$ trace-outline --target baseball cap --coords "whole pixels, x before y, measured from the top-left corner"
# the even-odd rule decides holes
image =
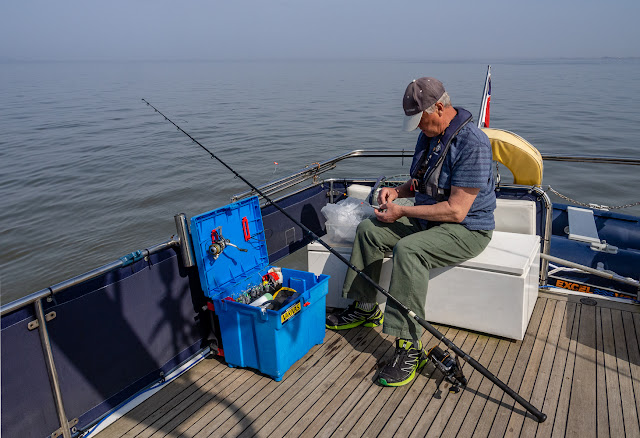
[[[437,79],[430,77],[423,77],[412,81],[407,87],[403,99],[403,108],[406,116],[404,120],[403,127],[404,131],[414,131],[418,126],[422,116],[422,112],[430,107],[440,99],[444,95],[445,91],[443,84]]]

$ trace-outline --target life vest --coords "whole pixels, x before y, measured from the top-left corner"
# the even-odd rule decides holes
[[[415,163],[410,170],[410,174],[413,179],[413,189],[431,197],[440,202],[448,198],[451,189],[443,189],[438,186],[440,175],[444,161],[447,155],[452,141],[455,137],[466,124],[472,121],[472,114],[465,109],[456,107],[457,114],[453,119],[450,124],[441,135],[437,143],[427,155],[428,149],[421,151],[422,155]]]

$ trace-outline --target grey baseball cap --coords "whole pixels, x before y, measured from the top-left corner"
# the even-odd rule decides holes
[[[403,108],[406,116],[404,120],[403,127],[404,131],[412,131],[416,129],[420,122],[423,112],[434,104],[444,95],[445,91],[443,84],[437,79],[430,77],[424,77],[412,81],[407,87],[403,99]]]

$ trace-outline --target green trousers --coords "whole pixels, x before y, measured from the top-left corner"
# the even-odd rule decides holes
[[[376,218],[363,220],[358,227],[350,262],[378,283],[385,252],[393,250],[393,267],[389,291],[391,295],[423,319],[430,269],[447,266],[467,260],[481,253],[491,240],[492,231],[472,231],[459,224],[445,223],[423,230],[416,219],[402,218],[390,224],[379,222]],[[409,317],[391,300],[387,300],[383,330],[384,333],[404,339],[419,339],[423,332],[422,327],[413,319]],[[362,302],[376,302],[376,289],[352,270],[348,269],[343,288],[343,296]]]

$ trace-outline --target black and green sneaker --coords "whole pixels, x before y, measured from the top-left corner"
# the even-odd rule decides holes
[[[378,380],[381,385],[388,386],[401,386],[410,383],[418,372],[424,367],[427,362],[427,355],[423,348],[421,341],[418,341],[418,348],[414,348],[413,342],[401,339],[396,339],[396,349],[393,357],[382,369],[379,374]]]
[[[336,330],[340,330],[353,328],[362,325],[366,327],[375,327],[381,325],[384,319],[384,315],[377,304],[374,307],[371,311],[366,311],[359,307],[359,302],[355,302],[339,313],[327,315],[326,320],[326,328]]]

